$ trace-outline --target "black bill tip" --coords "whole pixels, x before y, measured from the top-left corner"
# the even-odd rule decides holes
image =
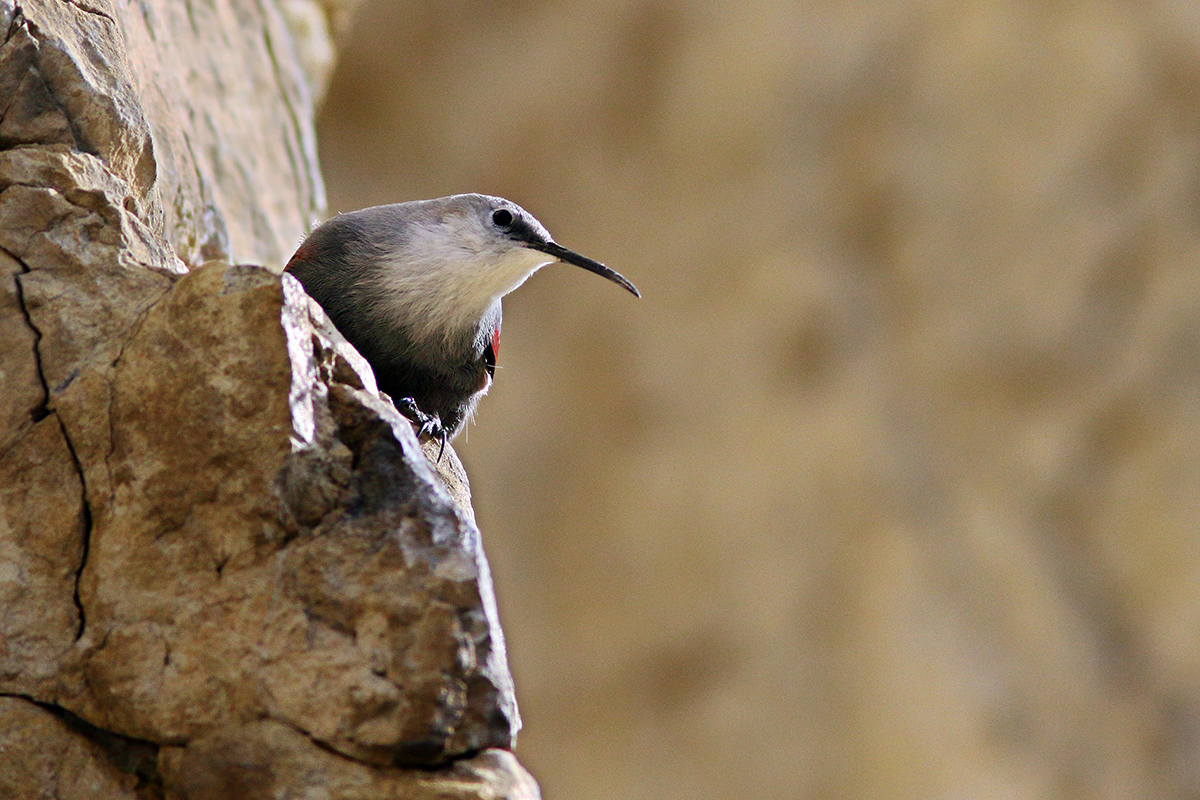
[[[606,278],[626,289],[636,297],[641,297],[640,292],[633,284],[620,274],[601,263],[585,257],[563,247],[554,242],[535,242],[525,245],[531,248],[545,253],[552,256],[560,261],[577,266]]]

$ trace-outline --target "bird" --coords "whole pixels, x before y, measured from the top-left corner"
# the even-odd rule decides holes
[[[315,228],[304,240],[284,268],[325,311],[337,329],[371,365],[379,388],[416,427],[418,436],[428,435],[442,442],[438,457],[472,417],[479,401],[493,383],[499,349],[503,297],[522,285],[538,269],[559,261],[599,274],[640,298],[639,289],[615,270],[557,244],[539,221],[514,202],[498,197],[473,193],[377,206],[338,215]]]

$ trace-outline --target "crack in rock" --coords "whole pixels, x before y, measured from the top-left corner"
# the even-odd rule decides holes
[[[41,332],[33,321],[26,304],[24,288],[20,277],[30,273],[30,269],[22,260],[0,247],[1,252],[13,259],[21,268],[21,272],[14,277],[17,301],[24,321],[34,336],[33,353],[37,377],[42,389],[42,399],[31,411],[31,418],[35,423],[46,417],[49,413],[49,400],[50,392],[44,375],[39,345],[42,338]]]
[[[23,701],[38,708],[59,720],[72,732],[97,745],[108,761],[122,773],[136,777],[139,796],[161,796],[162,780],[158,770],[159,745],[149,741],[121,735],[92,724],[62,706],[17,693],[0,693],[0,698]]]
[[[23,260],[4,249],[3,252],[21,267],[21,272],[14,276],[17,300],[23,319],[33,334],[33,355],[37,377],[42,389],[42,399],[30,412],[32,422],[37,423],[53,413],[72,460],[72,464],[80,482],[81,490],[80,500],[83,525],[81,533],[80,560],[74,574],[72,596],[78,617],[75,639],[80,640],[86,627],[86,615],[80,595],[80,579],[86,564],[93,524],[91,507],[88,498],[85,474],[66,426],[61,417],[50,408],[51,394],[43,371],[41,350],[42,332],[34,322],[27,306],[22,277],[31,274],[32,270]]]

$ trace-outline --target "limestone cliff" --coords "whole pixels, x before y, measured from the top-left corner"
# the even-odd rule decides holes
[[[488,571],[458,458],[449,451],[439,477],[404,419],[376,393],[369,369],[280,265],[324,205],[312,127],[314,97],[328,68],[331,16],[346,9],[304,2],[143,3],[0,1],[0,334],[0,797],[283,798],[318,791],[326,797],[537,798],[537,786],[510,753],[519,723]]]

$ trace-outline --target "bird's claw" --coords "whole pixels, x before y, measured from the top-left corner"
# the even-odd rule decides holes
[[[399,398],[395,403],[397,409],[417,428],[416,433],[418,438],[425,436],[437,439],[441,442],[436,463],[441,461],[448,439],[448,433],[441,423],[440,417],[436,414],[427,414],[420,409],[412,397]]]

